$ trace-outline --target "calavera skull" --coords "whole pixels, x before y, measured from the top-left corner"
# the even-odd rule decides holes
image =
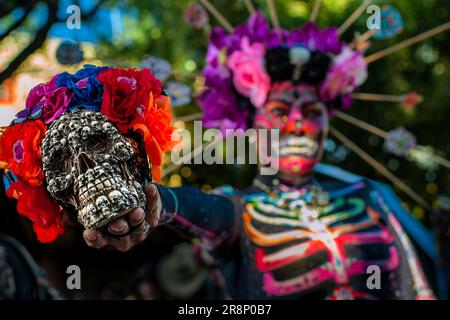
[[[83,109],[77,109],[66,113],[50,125],[42,143],[43,168],[49,193],[67,209],[76,211],[78,220],[87,229],[97,229],[105,225],[112,220],[127,213],[137,207],[144,207],[146,203],[143,187],[149,174],[146,158],[140,144],[139,139],[123,136],[107,118],[99,112]]]

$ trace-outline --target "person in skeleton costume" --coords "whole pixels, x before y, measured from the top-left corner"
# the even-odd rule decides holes
[[[212,30],[204,72],[206,88],[198,101],[204,112],[204,124],[224,129],[237,128],[275,129],[280,131],[280,151],[277,159],[280,165],[279,173],[272,176],[257,176],[252,187],[243,191],[224,186],[209,195],[189,187],[169,188],[149,183],[160,179],[162,154],[173,147],[169,99],[162,94],[160,83],[147,68],[141,71],[87,66],[74,74],[62,73],[31,91],[26,108],[10,126],[3,129],[0,139],[0,160],[7,173],[9,188],[6,194],[18,200],[17,211],[32,220],[34,229],[40,242],[53,242],[64,230],[61,216],[63,211],[83,225],[86,243],[97,248],[114,247],[125,252],[146,238],[150,228],[164,226],[187,238],[196,238],[220,260],[228,294],[234,298],[403,299],[435,299],[418,255],[435,262],[436,256],[433,239],[402,207],[398,199],[388,186],[319,163],[328,131],[328,120],[338,108],[348,106],[351,92],[364,82],[367,75],[365,63],[361,53],[340,42],[335,28],[320,30],[311,22],[292,32],[270,29],[262,14],[256,12],[247,22],[228,34],[218,27]]]
[[[395,299],[436,299],[423,267],[427,267],[428,275],[439,284],[438,292],[445,298],[445,293],[433,236],[407,213],[390,187],[320,162],[329,128],[329,120],[337,111],[351,106],[351,94],[367,79],[367,64],[361,52],[340,41],[336,28],[319,29],[313,22],[308,22],[301,28],[289,32],[280,28],[272,30],[262,14],[257,11],[246,23],[226,31],[218,27],[212,30],[203,74],[206,88],[197,100],[203,111],[203,125],[222,129],[274,129],[280,132],[279,153],[270,160],[279,163],[279,173],[271,176],[258,175],[249,189],[242,191],[229,187],[219,188],[213,193],[228,197],[233,203],[237,219],[234,223],[222,223],[223,228],[230,225],[236,226],[222,236],[213,227],[212,219],[222,216],[224,222],[232,221],[232,217],[208,196],[188,188],[174,189],[159,188],[165,211],[169,210],[173,216],[171,226],[178,229],[184,224],[184,233],[198,233],[205,243],[215,245],[218,239],[223,247],[234,243],[234,249],[227,252],[225,272],[232,297],[244,298]],[[370,276],[375,269],[380,275],[377,285]],[[212,205],[215,209],[209,214]]]

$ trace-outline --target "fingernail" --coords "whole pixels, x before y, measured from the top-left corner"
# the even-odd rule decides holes
[[[156,195],[156,186],[152,185],[151,184],[151,188],[150,192],[152,196]]]
[[[133,221],[137,222],[141,220],[143,217],[143,213],[142,211],[138,211],[132,214],[134,215],[132,217]]]
[[[87,239],[91,241],[93,241],[97,239],[97,233],[95,232],[87,232],[86,235]]]
[[[120,226],[115,225],[111,227],[112,231],[115,232],[122,232],[128,227],[125,225],[118,225]]]

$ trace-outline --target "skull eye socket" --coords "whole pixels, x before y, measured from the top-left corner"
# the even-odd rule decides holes
[[[69,155],[65,149],[60,148],[56,148],[53,152],[48,155],[48,161],[47,161],[49,169],[55,173],[62,174],[64,174],[69,171],[69,167],[70,163],[69,159]]]
[[[106,135],[99,133],[97,133],[93,135],[85,142],[86,150],[87,150],[99,153],[106,153],[107,151]]]

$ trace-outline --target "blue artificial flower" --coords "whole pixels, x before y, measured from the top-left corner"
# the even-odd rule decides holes
[[[155,77],[159,79],[159,80],[163,82],[167,80],[170,76],[172,72],[172,67],[170,63],[166,60],[161,58],[150,56],[145,58],[145,59],[141,61],[140,66],[142,68],[149,68]]]
[[[390,153],[394,154],[398,156],[407,156],[412,148],[416,147],[416,139],[414,135],[410,132],[403,128],[399,128],[389,132],[384,144],[385,149]]]
[[[74,95],[69,105],[70,110],[76,109],[82,107],[93,109],[97,109],[101,106],[103,91],[103,87],[97,77],[98,73],[103,70],[110,67],[100,67],[92,65],[84,65],[82,69],[73,74],[66,72],[61,73],[57,78],[56,83],[57,87],[64,86],[73,91]]]
[[[41,116],[42,111],[40,106],[39,105],[34,107],[30,110],[25,109],[16,114],[15,118],[12,121],[10,126],[15,125],[23,122],[29,119],[39,119]]]
[[[165,89],[166,94],[170,97],[171,103],[173,107],[177,107],[189,104],[191,101],[191,97],[192,93],[190,87],[184,84],[174,81],[169,81]]]

